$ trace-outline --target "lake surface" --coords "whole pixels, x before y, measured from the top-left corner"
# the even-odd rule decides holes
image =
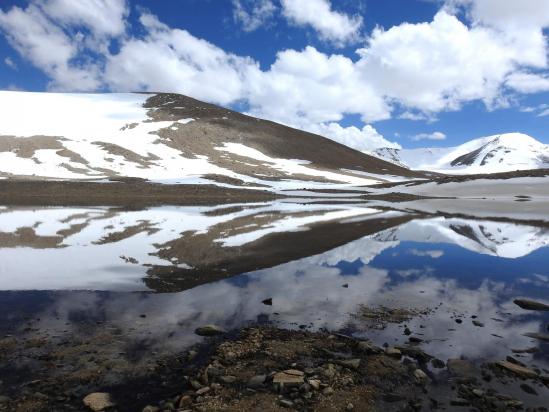
[[[145,368],[153,358],[184,349],[204,339],[194,334],[195,328],[209,323],[230,330],[254,323],[271,324],[287,328],[339,331],[371,339],[378,344],[400,345],[409,339],[403,332],[406,327],[423,340],[422,349],[439,359],[464,358],[476,362],[505,359],[513,349],[538,348],[534,353],[514,355],[530,366],[549,371],[549,343],[526,337],[525,333],[548,333],[549,312],[525,311],[512,302],[519,297],[545,302],[549,301],[549,223],[541,221],[483,219],[415,214],[381,209],[367,204],[274,202],[242,205],[189,207],[155,207],[137,210],[114,208],[0,208],[0,336],[28,344],[11,357],[2,358],[2,380],[4,385],[20,384],[24,376],[3,377],[15,369],[34,373],[44,367],[38,355],[69,340],[87,342],[74,356],[95,352],[92,362],[69,364],[47,373],[71,375],[93,363],[109,362],[119,364],[103,377],[107,385],[138,367]],[[417,314],[405,322],[395,323],[363,314],[380,307],[405,309]],[[549,404],[549,392],[545,386],[533,400]]]

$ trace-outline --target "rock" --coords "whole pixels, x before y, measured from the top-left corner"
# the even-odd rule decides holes
[[[294,405],[294,403],[292,401],[284,399],[280,399],[282,400],[279,400],[279,404],[284,407],[288,408],[292,408]]]
[[[409,337],[409,342],[412,343],[419,343],[423,342],[423,339],[416,337],[413,336]]]
[[[361,361],[361,359],[347,359],[349,360],[344,360],[337,362],[341,365],[348,368],[353,369],[358,369],[360,365]]]
[[[531,338],[549,342],[549,334],[537,333],[526,333],[522,336],[530,337]]]
[[[428,377],[426,373],[420,369],[416,369],[414,372],[414,376],[417,380],[418,381],[422,383],[426,382],[428,379]]]
[[[404,333],[404,335],[408,336],[412,334],[411,330],[407,327],[406,327],[403,333]]]
[[[536,347],[530,347],[532,348],[520,349],[511,349],[512,352],[515,353],[519,354],[526,353],[530,354],[538,352],[540,350]]]
[[[397,358],[399,358],[402,356],[402,352],[398,349],[393,347],[389,347],[385,349],[385,353],[389,356]]]
[[[115,406],[115,404],[111,399],[110,393],[96,392],[97,393],[92,393],[88,395],[83,399],[83,403],[89,408],[94,411],[103,411],[107,409]]]
[[[155,406],[147,405],[149,406],[144,407],[142,411],[143,412],[159,412],[160,410],[161,409]]]
[[[475,320],[472,321],[473,325],[474,325],[478,327],[484,327],[484,324],[482,322]]]
[[[235,376],[229,375],[224,375],[226,376],[221,376],[218,378],[222,383],[229,384],[235,383],[237,379]]]
[[[525,383],[520,385],[520,388],[525,392],[532,395],[538,395],[537,391],[532,387],[529,385]]]
[[[296,386],[301,385],[304,381],[304,374],[302,371],[291,369],[276,373],[273,377],[273,384],[282,384],[287,386],[291,386],[295,385]]]
[[[343,288],[347,288],[350,286],[347,284],[343,284],[342,286]]]
[[[358,349],[366,353],[371,354],[378,354],[383,352],[383,349],[377,346],[376,346],[369,342],[365,341],[362,341],[357,344]]]
[[[264,300],[261,302],[265,305],[272,306],[273,302],[273,299],[271,298],[269,298]]]
[[[538,373],[531,369],[516,364],[508,361],[500,361],[495,364],[502,368],[514,373],[522,377],[529,378],[534,378],[538,377]]]
[[[449,372],[453,375],[463,377],[471,377],[475,375],[476,370],[474,365],[470,362],[466,360],[458,359],[449,359],[447,362],[447,368]]]
[[[321,381],[320,380],[312,379],[310,380],[308,380],[309,385],[315,390],[318,391],[320,388]]]
[[[208,386],[206,386],[196,391],[196,395],[200,396],[205,394],[211,391],[211,388]]]
[[[328,378],[332,378],[335,376],[336,372],[335,366],[333,364],[329,363],[324,367],[324,368],[321,373],[324,377]]]
[[[213,336],[220,335],[226,333],[224,330],[219,327],[215,325],[206,325],[201,327],[200,327],[195,330],[195,333],[200,336]]]
[[[442,360],[435,358],[431,360],[431,363],[434,368],[441,369],[445,367],[446,366],[444,362]]]
[[[189,382],[189,383],[194,390],[197,390],[202,388],[203,386],[201,383],[194,379],[191,379]]]
[[[190,395],[184,395],[179,399],[178,408],[181,409],[189,406],[192,405],[193,401]]]
[[[348,403],[346,407],[346,411],[350,411],[354,410],[354,404],[350,403]]]
[[[531,300],[525,299],[515,299],[513,302],[518,306],[526,310],[547,311],[549,311],[549,305]]]
[[[506,359],[508,362],[513,363],[520,366],[526,367],[526,365],[511,356],[507,356]]]
[[[322,394],[326,396],[329,396],[333,394],[334,393],[334,389],[330,387],[327,387],[323,389]]]
[[[457,318],[456,320],[455,318],[455,322],[459,324],[461,324],[463,322],[462,319]]]
[[[251,388],[257,388],[263,386],[264,383],[266,379],[266,375],[256,375],[249,379],[247,386]]]
[[[396,349],[400,350],[401,354],[416,359],[418,362],[425,363],[429,362],[432,358],[432,356],[426,353],[422,350],[416,346],[396,346]]]
[[[455,398],[450,401],[450,405],[455,406],[468,406],[471,404],[465,399],[459,398]]]

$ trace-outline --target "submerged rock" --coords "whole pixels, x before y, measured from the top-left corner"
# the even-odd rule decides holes
[[[515,363],[507,361],[498,361],[496,365],[506,370],[514,373],[522,377],[529,378],[534,378],[538,377],[538,373],[533,370]]]
[[[195,330],[195,333],[200,336],[213,336],[220,335],[226,333],[223,329],[215,325],[207,325],[200,327]]]
[[[515,299],[513,302],[518,306],[526,310],[548,311],[549,311],[549,305],[539,302],[531,300],[525,299]]]

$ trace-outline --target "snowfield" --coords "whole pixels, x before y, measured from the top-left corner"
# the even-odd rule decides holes
[[[368,185],[391,179],[370,178],[349,171],[327,170],[312,166],[307,160],[275,158],[243,143],[228,142],[218,145],[204,139],[203,145],[211,144],[210,156],[192,151],[199,135],[190,141],[188,150],[176,147],[169,137],[201,119],[197,118],[176,116],[171,120],[160,120],[154,116],[162,107],[146,108],[146,104],[151,95],[130,93],[114,94],[73,94],[35,93],[0,91],[0,110],[2,117],[0,124],[0,178],[27,177],[54,179],[79,179],[94,180],[120,176],[140,178],[158,182],[194,183],[198,182],[213,184],[211,180],[203,181],[203,177],[210,175],[224,176],[245,182],[249,188],[293,189],[303,187],[308,179],[323,186],[326,181],[347,185]],[[253,176],[239,171],[233,165],[252,167],[259,163],[264,170],[272,170],[277,179],[270,178],[271,172]],[[222,117],[216,121],[226,121],[228,117]],[[185,107],[174,107],[179,110]]]

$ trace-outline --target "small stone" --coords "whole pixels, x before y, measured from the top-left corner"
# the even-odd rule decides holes
[[[200,336],[214,336],[224,334],[225,332],[223,329],[215,325],[207,325],[200,327],[195,330],[195,333]]]
[[[525,383],[520,385],[520,388],[525,392],[532,395],[538,395],[537,391],[532,387],[529,385]]]
[[[112,402],[111,397],[109,393],[95,392],[97,393],[92,393],[88,395],[83,399],[83,403],[89,408],[94,411],[103,411],[107,409],[115,406],[115,402]]]
[[[247,386],[251,388],[257,388],[263,386],[264,383],[266,379],[266,375],[256,375],[249,379]]]
[[[302,393],[307,393],[311,391],[311,385],[309,383],[305,383],[299,387],[299,391]]]
[[[455,398],[450,401],[450,405],[455,406],[468,406],[471,404],[465,399],[459,398]]]
[[[431,360],[431,363],[434,368],[441,369],[445,367],[446,366],[444,362],[442,360],[435,358]]]
[[[344,288],[348,288],[349,286],[349,284],[345,283],[347,284],[343,284],[342,287]]]
[[[383,349],[377,346],[376,346],[369,342],[366,341],[362,341],[358,343],[358,349],[366,353],[371,354],[377,354],[383,352]]]
[[[500,361],[495,364],[503,368],[520,376],[527,378],[534,378],[538,377],[538,373],[533,370],[516,364],[511,362],[505,361]]]
[[[409,342],[412,343],[419,343],[423,342],[423,339],[416,337],[413,336],[409,337]]]
[[[361,361],[361,359],[351,359],[347,360],[343,360],[339,362],[339,364],[348,368],[353,369],[358,369],[360,365]]]
[[[211,388],[208,386],[206,386],[196,391],[196,395],[199,396],[203,395],[211,391]]]
[[[273,377],[273,384],[281,384],[289,386],[296,385],[296,386],[302,384],[304,381],[304,373],[301,371],[293,369],[289,369],[281,372],[276,373]]]
[[[475,320],[472,321],[473,325],[474,325],[478,327],[484,327],[484,324],[482,322]]]
[[[455,322],[459,324],[463,323],[462,322],[462,319],[457,318],[456,320],[455,318]]]
[[[329,396],[333,394],[334,393],[334,389],[330,387],[327,387],[323,389],[322,394],[326,396]]]
[[[547,311],[549,311],[549,305],[539,302],[531,300],[525,299],[515,299],[513,302],[518,306],[526,310]]]
[[[320,388],[321,382],[320,380],[312,379],[310,380],[308,380],[309,385],[316,391],[318,391]]]
[[[422,383],[427,381],[428,380],[428,376],[427,375],[424,371],[420,369],[416,369],[414,372],[414,376],[418,381]]]
[[[280,401],[279,399],[279,404],[284,407],[287,408],[291,408],[295,405],[294,404],[292,401],[285,399],[281,399]]]
[[[223,386],[218,383],[212,383],[210,386],[212,390],[216,390],[216,391],[221,389],[222,387]]]
[[[189,381],[189,382],[192,388],[195,390],[201,389],[203,386],[201,383],[196,380],[193,379]]]
[[[474,365],[470,362],[466,360],[458,359],[449,359],[447,362],[447,368],[449,372],[453,375],[464,377],[471,377],[475,375],[475,369]]]
[[[406,327],[404,331],[404,335],[408,336],[412,334],[411,330],[407,327]]]
[[[347,412],[348,411],[350,411],[354,410],[354,405],[352,403],[348,403],[346,407]]]
[[[472,392],[475,396],[479,397],[479,398],[484,396],[485,394],[486,393],[482,390],[478,389],[473,389]]]
[[[237,379],[235,376],[229,375],[224,375],[226,376],[221,376],[218,378],[222,383],[229,384],[235,383]]]
[[[271,298],[269,298],[264,300],[261,302],[265,305],[272,306],[273,302],[273,299]]]
[[[158,407],[149,405],[145,407],[144,407],[142,411],[143,412],[158,412],[161,410]]]
[[[402,356],[402,352],[398,349],[393,347],[389,347],[385,349],[385,353],[389,356],[397,358],[399,358]]]
[[[549,334],[537,333],[525,333],[524,336],[544,341],[549,341]]]
[[[179,400],[179,409],[192,405],[193,401],[190,395],[183,395]]]

